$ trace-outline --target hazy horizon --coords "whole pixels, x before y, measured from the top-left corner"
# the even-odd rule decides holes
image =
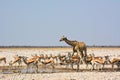
[[[20,1],[14,0],[1,0],[0,3],[0,46],[51,46],[69,46],[64,42],[59,42],[59,40],[63,35],[67,37],[68,39],[73,40],[84,42],[88,45],[105,45],[109,46],[110,45],[119,46],[120,44],[120,9],[119,11],[120,5],[120,1],[118,0],[102,0],[98,1],[94,0],[74,0],[76,1],[70,0],[62,0],[58,1],[52,0],[52,1],[47,0],[43,1],[37,0],[34,1],[30,0],[18,0]]]

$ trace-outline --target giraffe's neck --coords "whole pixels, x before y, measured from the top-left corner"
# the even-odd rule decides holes
[[[75,46],[77,44],[75,43],[77,42],[66,39],[65,41],[68,45]]]

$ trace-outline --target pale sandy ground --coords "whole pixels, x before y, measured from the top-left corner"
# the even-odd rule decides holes
[[[49,73],[43,74],[0,74],[0,80],[120,80],[120,72],[72,72],[70,73],[51,73],[47,74]]]
[[[20,74],[16,73],[12,74],[4,74],[0,73],[0,80],[120,80],[120,71],[114,72],[116,71],[108,72],[103,72],[105,71],[101,72],[93,71],[92,72],[90,71],[87,71],[83,72],[66,72],[58,73],[60,72],[52,73],[46,73],[30,74]],[[51,54],[58,55],[59,53],[62,54],[67,54],[68,52],[72,52],[72,49],[70,48],[0,48],[0,57],[4,57],[3,56],[7,58],[7,64],[1,63],[0,62],[0,66],[2,65],[3,67],[3,65],[7,66],[9,61],[12,60],[13,60],[13,55],[17,54],[22,56],[22,55],[26,56],[31,57],[31,55],[38,54],[38,55],[42,53],[43,54]],[[116,57],[120,58],[120,48],[88,48],[87,53],[90,54],[88,53],[93,53],[97,56],[103,56],[108,55],[112,57],[110,58]]]

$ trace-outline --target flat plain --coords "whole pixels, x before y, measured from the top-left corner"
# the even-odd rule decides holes
[[[89,70],[91,67],[91,65],[89,65],[89,69],[87,70],[84,69],[86,69],[85,65],[80,65],[80,70],[77,72],[69,67],[68,69],[64,66],[55,66],[55,72],[53,73],[50,72],[50,67],[47,73],[47,69],[45,73],[41,73],[41,68],[39,68],[39,73],[35,73],[31,72],[26,74],[24,70],[23,73],[13,72],[9,71],[9,69],[2,71],[3,67],[9,68],[7,67],[9,67],[8,63],[12,60],[13,60],[13,56],[16,55],[31,57],[33,55],[38,54],[36,55],[44,54],[48,54],[48,55],[52,54],[54,55],[63,54],[67,55],[68,52],[71,52],[72,54],[72,48],[0,48],[0,57],[6,57],[7,61],[7,63],[6,64],[2,62],[0,64],[0,80],[120,80],[120,71],[115,69],[114,72],[111,68],[111,65],[105,65],[105,68],[107,68],[107,70],[97,71],[98,70],[91,71]],[[94,53],[96,57],[97,56],[101,56],[103,57],[107,55],[111,57],[109,58],[120,58],[120,49],[118,46],[117,48],[113,47],[88,47],[87,51],[87,55],[88,54]],[[25,64],[23,62],[24,69],[25,71],[26,67]],[[13,65],[15,66],[18,64]],[[115,68],[117,68],[116,65]]]

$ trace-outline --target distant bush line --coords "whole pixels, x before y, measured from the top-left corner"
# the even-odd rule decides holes
[[[71,48],[71,46],[0,46],[0,48]],[[86,46],[89,47],[102,47],[109,48],[107,47],[116,48],[120,48],[120,46]]]

